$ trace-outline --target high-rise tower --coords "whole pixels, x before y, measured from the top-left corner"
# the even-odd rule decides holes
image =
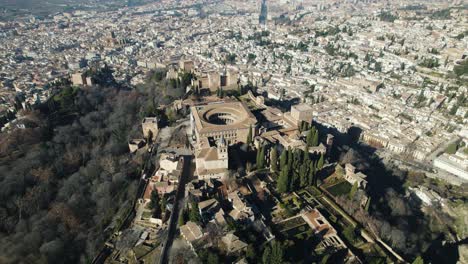
[[[267,16],[267,7],[266,0],[262,0],[262,2],[259,18],[259,24],[264,25],[266,24]]]

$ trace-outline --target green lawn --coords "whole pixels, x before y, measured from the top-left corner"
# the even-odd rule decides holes
[[[310,194],[311,195],[317,198],[321,196],[322,195],[321,191],[316,187],[314,186],[310,186],[306,188],[307,192],[308,190]]]
[[[277,224],[278,228],[281,232],[287,230],[306,224],[302,217],[296,217],[286,221],[282,222]]]
[[[294,238],[292,237],[299,238],[299,236],[310,236],[312,231],[308,225],[306,224],[302,224],[304,225],[299,226],[286,230],[285,230],[281,232],[289,238]]]
[[[311,236],[312,235],[312,231],[308,225],[303,219],[302,217],[296,217],[287,221],[279,223],[276,225],[276,229],[280,232],[286,237],[292,239],[292,238],[303,239]]]
[[[336,197],[337,196],[345,195],[349,193],[352,187],[352,185],[346,181],[343,181],[339,183],[327,188],[327,191]]]

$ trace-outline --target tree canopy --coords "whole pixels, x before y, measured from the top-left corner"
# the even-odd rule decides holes
[[[24,117],[34,122],[35,126],[0,135],[0,259],[12,263],[24,262],[61,263],[76,263],[94,258],[96,254],[113,231],[119,228],[127,212],[132,209],[142,165],[145,159],[145,154],[128,155],[128,139],[142,137],[140,119],[150,114],[155,114],[154,106],[166,99],[159,95],[159,87],[142,87],[132,90],[115,85],[107,71],[95,75],[103,80],[104,85],[89,87],[85,89],[72,88],[66,81],[50,88],[59,92],[48,101],[29,113]]]

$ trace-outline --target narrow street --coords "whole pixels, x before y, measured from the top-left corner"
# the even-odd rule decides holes
[[[191,178],[191,172],[192,174],[191,166],[192,156],[183,156],[183,160],[184,164],[182,173],[179,182],[179,184],[176,195],[176,201],[173,208],[169,222],[167,234],[159,262],[161,264],[165,264],[169,262],[169,254],[176,232],[177,228],[178,218],[181,208],[181,204],[184,198],[185,192],[185,187],[187,180]]]

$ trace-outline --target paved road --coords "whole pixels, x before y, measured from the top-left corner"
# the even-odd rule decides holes
[[[169,222],[167,234],[161,256],[159,260],[159,264],[164,264],[168,263],[169,258],[169,254],[174,238],[177,229],[178,217],[180,212],[182,200],[184,199],[185,191],[185,185],[188,179],[190,179],[191,169],[191,164],[192,156],[183,156],[184,161],[184,165],[182,173],[179,182],[179,184],[176,195],[176,198]]]

